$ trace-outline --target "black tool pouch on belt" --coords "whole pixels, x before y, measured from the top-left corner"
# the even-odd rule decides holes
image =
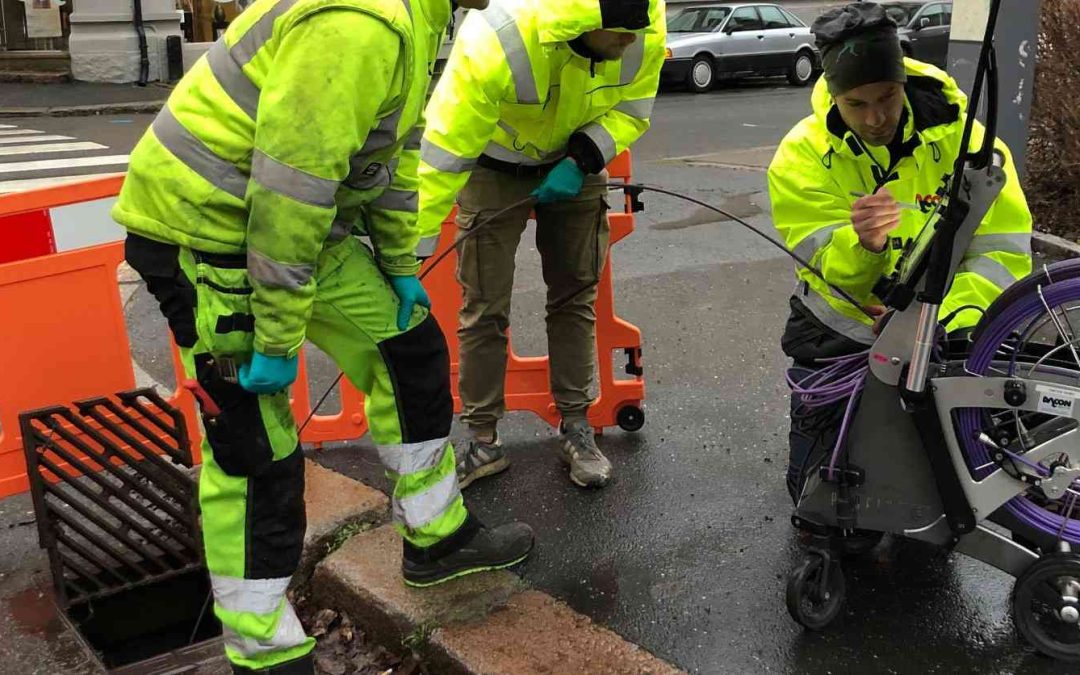
[[[213,356],[207,353],[195,355],[194,359],[199,383],[222,411],[216,416],[203,415],[204,428],[216,462],[226,474],[233,476],[255,476],[267,468],[273,460],[273,452],[261,413],[258,395],[247,391],[238,384],[225,379]]]

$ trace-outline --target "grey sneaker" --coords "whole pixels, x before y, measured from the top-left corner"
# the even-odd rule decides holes
[[[485,443],[475,439],[469,441],[464,452],[460,456],[456,467],[459,489],[464,489],[477,479],[497,474],[509,468],[509,460],[506,456],[501,446],[501,441],[496,433],[493,443]]]
[[[596,444],[593,429],[586,420],[577,420],[561,426],[560,455],[565,463],[569,464],[571,481],[580,487],[602,487],[609,482],[612,468],[611,463],[601,452]]]

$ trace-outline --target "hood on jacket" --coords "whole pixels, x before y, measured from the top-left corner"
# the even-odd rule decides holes
[[[444,31],[448,27],[452,11],[451,0],[420,0],[419,4],[420,8],[428,22],[429,26],[438,31]]]
[[[603,25],[600,0],[546,0],[542,2],[530,3],[537,13],[536,21],[540,43],[568,42],[589,31],[605,29]],[[665,21],[666,10],[664,0],[649,0],[648,12],[650,21],[649,26],[641,30],[632,31],[616,28],[607,28],[607,30],[645,34],[658,32],[657,27]],[[491,0],[495,2],[505,2],[505,0]]]

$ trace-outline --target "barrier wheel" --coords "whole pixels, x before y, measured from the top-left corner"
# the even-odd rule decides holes
[[[786,590],[786,602],[789,613],[796,622],[809,630],[820,631],[837,618],[842,608],[846,593],[845,579],[840,565],[827,560],[821,553],[812,552],[789,573]]]
[[[625,431],[630,432],[635,432],[640,430],[643,426],[645,422],[645,415],[643,410],[639,406],[633,405],[627,405],[622,407],[618,410],[616,420],[619,427]]]
[[[1066,554],[1046,557],[1033,564],[1016,582],[1012,599],[1014,620],[1019,631],[1037,651],[1056,659],[1072,662],[1080,662],[1080,583],[1080,555]]]

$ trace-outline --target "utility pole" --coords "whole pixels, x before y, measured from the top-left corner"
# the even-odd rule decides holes
[[[995,35],[995,43],[1000,84],[997,135],[1009,146],[1021,177],[1024,173],[1034,83],[1041,9],[1041,0],[1003,0]],[[953,0],[952,26],[948,57],[948,72],[954,77],[965,92],[972,92],[979,52],[989,13],[990,0]],[[980,119],[985,119],[985,95],[978,114]]]

